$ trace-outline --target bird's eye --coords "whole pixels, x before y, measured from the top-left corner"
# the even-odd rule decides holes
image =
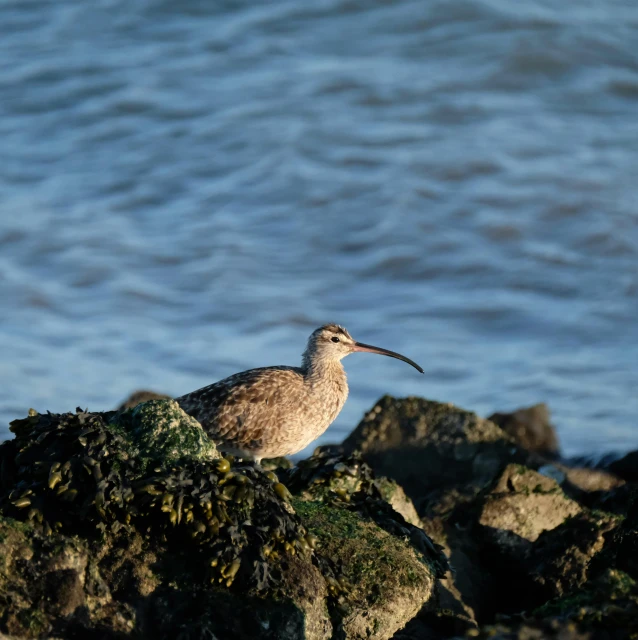
[[[340,342],[340,341],[338,337],[335,336],[331,338],[332,342],[336,343]]]

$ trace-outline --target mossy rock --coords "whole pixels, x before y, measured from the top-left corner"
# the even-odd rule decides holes
[[[17,438],[0,445],[1,480],[0,505],[3,513],[28,522],[46,534],[53,532],[88,536],[137,532],[200,548],[211,577],[229,586],[237,576],[245,586],[261,591],[268,588],[277,573],[272,570],[281,554],[297,549],[300,553],[308,550],[303,526],[269,478],[251,463],[240,463],[221,458],[199,424],[187,415],[171,400],[159,400],[140,405],[123,413],[89,413],[33,415],[11,424]],[[260,567],[258,572],[252,568],[255,563]]]
[[[436,580],[437,570],[425,555],[416,551],[409,540],[392,535],[377,525],[373,520],[365,518],[345,506],[295,499],[292,504],[311,534],[317,538],[320,565],[326,575],[331,568],[334,577],[328,579],[330,592],[333,599],[333,620],[337,626],[337,633],[348,639],[375,639],[388,638],[407,623],[432,596]]]
[[[412,525],[420,526],[420,520],[412,502],[407,496],[400,485],[388,478],[383,477],[377,478],[369,465],[364,462],[357,453],[346,456],[327,449],[319,449],[309,458],[299,462],[295,468],[280,469],[280,477],[293,494],[308,500],[331,501],[336,499],[349,502],[355,494],[362,493],[382,499],[388,503]]]
[[[291,507],[289,493],[273,472],[265,472],[251,463],[220,457],[200,426],[170,400],[159,400],[123,412],[35,414],[11,423],[16,438],[0,445],[0,512],[14,519],[2,536],[11,543],[11,557],[23,563],[24,577],[19,576],[12,558],[0,601],[9,607],[0,619],[0,631],[36,636],[51,634],[65,637],[101,634],[109,637],[196,638],[212,634],[217,637],[326,640],[336,634],[346,638],[389,638],[431,596],[437,573],[437,552],[421,530],[409,524],[384,501],[373,481],[353,486],[344,507],[326,501],[313,509]],[[329,521],[353,529],[354,537],[344,539],[346,555],[339,555],[338,528],[330,535],[325,528]],[[51,545],[58,547],[67,565],[59,564],[51,578]],[[53,610],[47,602],[49,586],[66,595]],[[307,526],[322,528],[321,537],[308,531]],[[27,550],[23,560],[17,550],[23,542]]]
[[[211,585],[204,578],[206,571],[196,554],[133,534],[111,537],[102,543],[57,534],[41,535],[30,525],[0,517],[0,630],[20,638],[60,637],[149,638],[161,640],[208,637],[275,640],[329,640],[332,628],[326,605],[326,585],[318,570],[307,557],[295,554],[281,563],[282,578],[276,591],[267,597],[243,593],[220,586]]]
[[[0,625],[3,632],[22,638],[37,638],[49,636],[68,637],[76,626],[75,613],[81,611],[85,619],[84,628],[90,628],[111,638],[129,634],[135,628],[135,614],[133,608],[123,603],[112,603],[108,590],[103,598],[97,595],[89,567],[92,561],[92,555],[86,542],[78,538],[53,534],[48,536],[39,535],[30,525],[0,516]],[[105,609],[95,607],[98,600],[110,606],[109,615],[105,616]]]
[[[137,459],[143,469],[156,465],[165,468],[187,460],[212,461],[221,457],[214,444],[198,422],[183,411],[175,401],[170,399],[157,399],[138,404],[133,408],[116,414],[110,421],[111,427],[121,429],[130,443],[129,454]]]
[[[377,485],[383,499],[391,505],[393,509],[403,516],[408,523],[421,527],[421,521],[413,503],[399,484],[388,478],[382,477],[377,479]]]

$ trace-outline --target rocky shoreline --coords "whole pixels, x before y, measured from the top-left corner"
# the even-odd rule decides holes
[[[317,639],[429,640],[468,637],[538,639],[638,638],[638,477],[635,452],[605,470],[573,467],[560,459],[557,440],[544,405],[484,419],[454,406],[416,398],[382,398],[341,445],[319,448],[312,457],[293,466],[286,460],[269,461],[261,467],[220,455],[199,424],[170,400],[143,396],[144,404],[129,403],[110,413],[31,414],[10,424],[15,437],[0,446],[0,633],[16,638]]]

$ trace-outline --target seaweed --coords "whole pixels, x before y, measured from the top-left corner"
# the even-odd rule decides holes
[[[287,493],[274,478],[250,462],[235,461],[232,457],[222,458],[197,422],[185,414],[170,400],[155,400],[123,412],[91,413],[77,409],[76,413],[54,414],[34,414],[10,424],[16,439],[0,444],[0,510],[4,515],[29,523],[44,534],[55,532],[97,537],[110,537],[135,531],[148,538],[160,538],[170,544],[196,544],[202,549],[210,581],[230,586],[239,578],[244,587],[260,592],[272,586],[277,579],[277,561],[285,554],[312,553],[304,526],[287,501]]]

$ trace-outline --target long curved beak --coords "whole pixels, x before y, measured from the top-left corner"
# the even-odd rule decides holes
[[[353,348],[353,352],[366,352],[389,356],[403,361],[409,364],[423,374],[424,370],[420,366],[410,359],[402,355],[392,351],[377,347],[358,342],[355,342]]]

